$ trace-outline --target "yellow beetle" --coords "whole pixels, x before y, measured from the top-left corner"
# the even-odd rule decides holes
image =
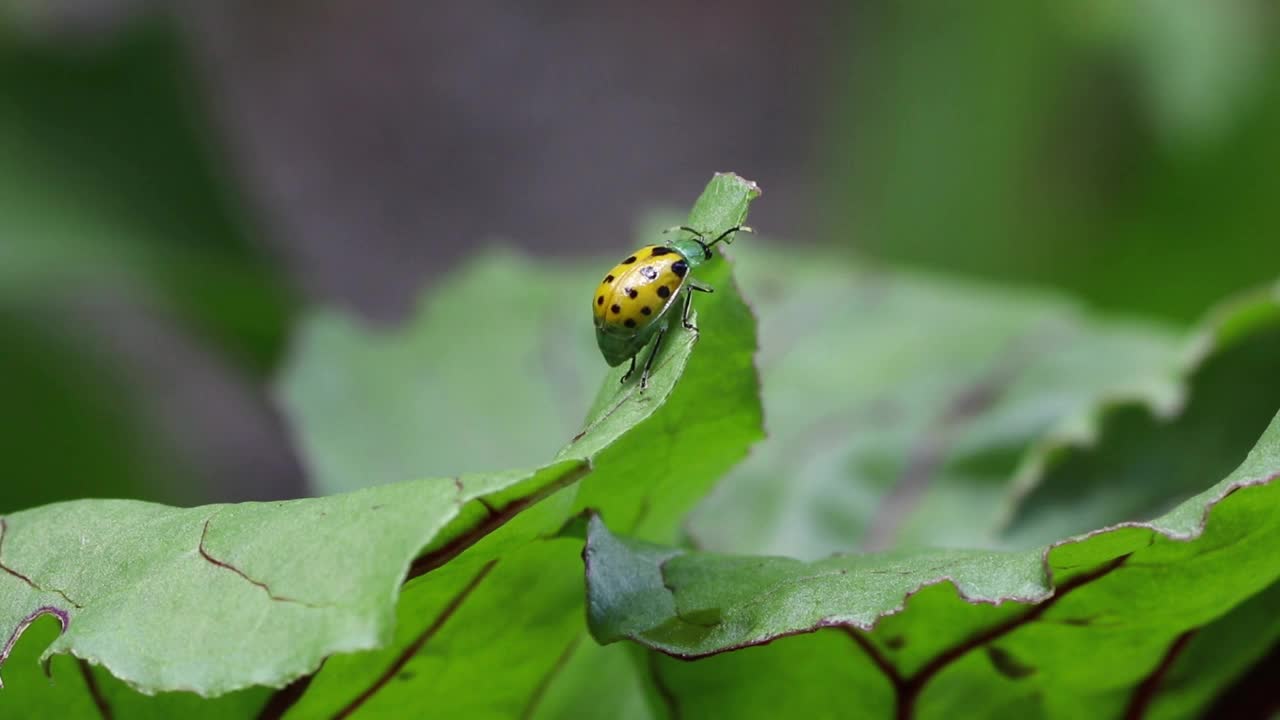
[[[621,381],[626,382],[635,370],[636,356],[656,336],[641,375],[640,390],[646,389],[650,371],[672,317],[668,312],[678,299],[683,299],[682,323],[687,330],[698,331],[689,321],[693,291],[711,293],[713,289],[697,282],[690,272],[713,256],[711,248],[719,242],[731,243],[736,232],[752,232],[750,227],[734,226],[708,242],[704,233],[683,225],[663,232],[679,231],[689,233],[692,237],[677,237],[664,245],[650,245],[641,248],[610,270],[594,293],[592,308],[597,341],[602,354],[611,367],[630,359],[631,364]]]

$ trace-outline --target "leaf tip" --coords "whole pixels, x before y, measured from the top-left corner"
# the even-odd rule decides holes
[[[762,195],[763,191],[757,182],[745,178],[732,171],[721,171],[714,174],[714,178],[724,178],[728,180],[736,182],[744,186],[749,196],[753,199]]]

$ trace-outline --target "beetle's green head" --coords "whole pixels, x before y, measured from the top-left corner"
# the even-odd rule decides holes
[[[679,234],[666,244],[685,257],[690,267],[695,267],[713,258],[712,248],[718,243],[730,244],[738,232],[752,232],[751,228],[744,226],[736,226],[729,229],[709,241],[706,233],[686,226],[678,226],[663,232],[675,232]]]

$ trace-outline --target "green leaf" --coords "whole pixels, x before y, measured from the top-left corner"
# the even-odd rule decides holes
[[[1010,553],[944,551],[838,557],[813,563],[777,558],[740,557],[666,550],[613,537],[598,520],[593,521],[586,554],[592,631],[602,643],[627,638],[674,656],[701,657],[827,627],[843,627],[876,658],[891,657],[901,702],[950,702],[936,699],[927,686],[956,661],[984,650],[1000,659],[964,684],[998,686],[1034,674],[1039,692],[1065,710],[1070,697],[1085,696],[1107,715],[1122,709],[1123,694],[1109,690],[1137,687],[1182,634],[1208,623],[1280,578],[1280,562],[1270,550],[1280,538],[1280,493],[1272,480],[1280,475],[1280,422],[1275,423],[1245,466],[1217,486],[1150,524],[1109,529],[1036,552]],[[910,598],[924,588],[951,583],[953,591],[936,590],[922,603]],[[865,635],[881,618],[896,613],[896,622]],[[1017,610],[985,607],[1004,603],[1037,603]],[[887,648],[911,647],[900,660]],[[1078,659],[1087,653],[1099,661],[1082,666]],[[1199,524],[1212,508],[1212,519],[1206,527]]]
[[[1167,411],[1179,401],[1177,336],[1161,326],[1096,318],[1077,305],[1052,296],[996,289],[900,272],[856,272],[833,260],[787,256],[755,247],[742,250],[738,274],[757,293],[762,350],[759,361],[770,437],[700,505],[689,522],[690,533],[707,549],[813,558],[851,549],[911,546],[999,547],[1009,513],[1009,477],[1030,471],[1025,452],[1049,433],[1069,441],[1090,436],[1089,414],[1098,404],[1131,397]],[[1247,430],[1247,444],[1264,428],[1268,415]]]
[[[1045,439],[1026,462],[1022,476],[1016,479],[1007,513],[999,529],[1003,544],[1025,547],[1137,517],[1151,517],[1204,488],[1205,478],[1220,477],[1230,472],[1249,451],[1254,438],[1280,407],[1280,391],[1274,358],[1280,357],[1280,286],[1253,293],[1220,307],[1188,341],[1186,359],[1177,373],[1184,392],[1176,406],[1166,408],[1112,399],[1089,418],[1086,432],[1075,435],[1060,434]],[[1079,447],[1082,437],[1089,440],[1092,447]]]
[[[1280,519],[1274,516],[1272,480],[1280,475],[1280,416],[1244,465],[1217,485],[1153,522],[1121,525],[1041,549],[1011,552],[940,550],[843,555],[809,563],[787,558],[719,555],[674,549],[613,536],[598,518],[591,520],[586,556],[592,631],[604,643],[630,637],[677,656],[698,657],[800,631],[835,625],[870,628],[881,618],[899,610],[905,598],[925,586],[951,582],[961,597],[972,603],[1043,602],[1053,595],[1055,576],[1082,568],[1097,569],[1122,558],[1149,565],[1149,559],[1194,563],[1201,554],[1215,552],[1219,578],[1207,601],[1230,606],[1249,594],[1233,597],[1221,584],[1232,576],[1239,585],[1255,593],[1280,574],[1280,560],[1256,556],[1265,541],[1280,532]],[[1206,531],[1201,522],[1218,503],[1212,534],[1202,543],[1192,543]],[[1275,526],[1251,527],[1240,518],[1271,520]]]
[[[577,507],[593,508],[625,526],[632,535],[660,540],[670,539],[684,515],[722,475],[745,456],[748,448],[763,436],[759,380],[753,360],[757,345],[754,317],[733,280],[729,263],[720,254],[697,269],[697,278],[717,291],[695,298],[695,323],[701,331],[693,334],[674,324],[673,350],[657,361],[648,392],[639,395],[634,379],[625,385],[618,382],[625,368],[615,368],[606,378],[581,433],[557,457],[592,456],[596,469],[590,481],[582,484]],[[761,193],[757,185],[731,174],[717,174],[691,211],[686,223],[713,236],[746,222],[749,203]],[[657,412],[658,398],[670,396]]]
[[[63,699],[84,709],[115,692],[120,706],[158,713],[190,702],[174,690],[217,698],[218,709],[256,703],[271,715],[330,716],[348,711],[398,716],[409,706],[443,711],[533,712],[583,639],[580,540],[560,531],[588,502],[623,517],[658,539],[672,539],[680,515],[761,435],[757,383],[753,369],[754,322],[731,282],[727,265],[718,261],[698,275],[719,285],[719,292],[698,306],[703,335],[683,333],[664,347],[647,392],[607,377],[586,424],[553,463],[537,471],[508,471],[393,483],[316,499],[181,509],[130,501],[75,501],[16,513],[0,518],[0,665],[10,653],[31,654],[20,638],[34,622],[47,635],[51,618],[63,627],[41,657],[82,671]],[[712,232],[742,222],[758,188],[734,175],[718,175],[690,214],[690,221]],[[688,465],[691,472],[633,487],[636,461],[656,452]],[[713,438],[667,432],[705,409],[715,413]],[[364,454],[363,440],[312,422],[341,450]],[[447,342],[458,329],[444,322],[404,346]],[[476,679],[503,662],[513,668],[478,693]],[[363,465],[334,453],[318,459],[356,473]],[[300,387],[324,386],[324,368],[313,369]],[[166,694],[158,704],[139,701],[136,691]],[[407,387],[418,370],[408,360],[400,364]],[[258,686],[281,687],[296,682],[269,697],[251,689]],[[725,379],[715,354],[723,354],[734,377]],[[40,701],[47,693],[28,690],[18,701]],[[374,468],[373,480],[397,467],[389,463]],[[496,324],[489,342],[510,341]],[[330,356],[339,364],[360,356],[349,352]],[[406,444],[434,439],[397,435]],[[484,373],[472,372],[471,383],[486,383]],[[578,483],[594,464],[590,485]],[[580,284],[591,287],[596,270]],[[323,412],[324,403],[302,403]],[[376,428],[380,417],[362,418]]]
[[[581,541],[555,536],[567,520],[589,506],[618,519],[632,532],[658,540],[671,540],[685,511],[762,435],[757,379],[751,359],[755,348],[754,320],[731,280],[728,264],[720,259],[699,268],[698,277],[718,291],[695,302],[699,336],[676,328],[656,363],[648,390],[640,394],[636,380],[620,384],[621,367],[607,374],[584,425],[558,457],[589,459],[594,470],[582,482],[523,512],[452,561],[408,583],[401,599],[395,640],[383,651],[330,658],[289,717],[326,717],[357,706],[364,717],[395,717],[416,709],[451,716],[483,714],[505,716],[540,713],[544,701],[573,704],[578,698],[561,682],[589,686],[580,676],[563,674],[566,667],[577,667],[584,640],[580,563]],[[742,223],[759,188],[735,175],[723,174],[715,176],[687,218],[690,224],[714,233]],[[325,438],[330,451],[359,454],[361,447],[334,434]],[[576,287],[593,288],[600,268],[580,272]],[[531,269],[520,274],[532,281],[542,273]],[[581,331],[588,335],[584,298]],[[377,423],[376,414],[351,421]],[[489,669],[500,665],[509,671],[495,676]],[[485,325],[475,325],[469,332],[485,333]],[[414,341],[430,346],[430,338],[423,336]],[[314,375],[336,376],[338,370]]]
[[[1192,634],[1181,653],[1175,657],[1150,705],[1149,718],[1175,718],[1196,715],[1200,716],[1213,699],[1267,653],[1280,634],[1280,583],[1276,583],[1235,608],[1229,613]]]
[[[424,297],[414,318],[393,332],[366,327],[350,316],[333,311],[318,312],[303,323],[290,363],[276,387],[315,487],[324,494],[340,492],[417,477],[425,468],[441,474],[539,464],[576,432],[605,368],[592,336],[585,307],[591,269],[539,262],[511,253],[489,252],[479,257]]]
[[[586,557],[590,628],[602,643],[626,638],[665,654],[685,658],[714,657],[706,664],[654,660],[656,678],[676,703],[714,707],[757,680],[788,672],[789,662],[814,671],[790,687],[788,698],[820,694],[846,652],[865,655],[864,672],[876,676],[900,711],[942,715],[964,706],[968,716],[1114,716],[1151,703],[1150,688],[1167,682],[1165,666],[1196,668],[1225,653],[1215,636],[1239,634],[1240,623],[1273,611],[1280,561],[1272,550],[1280,535],[1280,419],[1266,379],[1249,368],[1273,367],[1280,326],[1280,295],[1268,290],[1223,308],[1196,339],[1188,366],[1174,377],[1180,400],[1159,417],[1148,413],[1152,396],[1125,403],[1110,398],[1069,432],[1032,447],[1028,469],[1047,472],[1033,488],[1071,482],[1080,494],[1161,483],[1147,468],[1173,466],[1179,458],[1206,457],[1186,471],[1203,478],[1196,494],[1146,522],[1133,519],[1023,550],[902,549],[804,562],[786,558],[695,552],[614,536],[599,518],[590,522]],[[1242,647],[1243,658],[1219,666],[1183,698],[1160,700],[1159,712],[1178,715],[1203,703],[1274,641],[1278,631],[1271,622],[1252,622],[1256,637]],[[1227,417],[1233,407],[1255,408],[1241,396],[1261,393],[1271,401],[1270,423],[1240,465],[1209,487],[1204,474],[1219,463],[1249,425]],[[1188,444],[1189,428],[1227,428],[1216,436],[1223,449],[1206,454],[1204,444]],[[1175,477],[1146,497],[1164,497],[1188,490],[1189,478]],[[884,714],[884,693],[871,693],[861,711]],[[1083,512],[1067,503],[1063,513],[1074,520],[1100,516],[1095,507]],[[757,713],[782,709],[761,698]],[[1153,506],[1149,502],[1121,507],[1131,513]],[[1117,418],[1129,422],[1127,433],[1115,434]],[[771,642],[770,649],[724,653]],[[1018,511],[1041,512],[1036,503],[1025,503]]]
[[[538,689],[540,693],[529,703],[533,710],[529,717],[544,720],[573,717],[604,717],[631,720],[647,720],[653,716],[651,709],[653,705],[651,688],[647,685],[645,665],[648,655],[633,647],[618,645],[601,647],[583,631],[561,658],[551,682]]]
[[[164,720],[178,716],[188,720],[253,717],[271,695],[270,688],[254,688],[227,694],[213,700],[190,693],[165,693],[157,695],[144,695],[135,691],[103,669],[92,666],[85,661],[63,656],[52,657],[48,675],[42,670],[39,657],[41,650],[57,638],[61,626],[53,617],[43,617],[28,628],[5,665],[6,686],[0,693],[0,708],[17,716],[74,718],[79,717],[95,718],[108,717]]]
[[[490,506],[500,512],[514,502],[549,492],[580,478],[587,464],[570,459],[535,472],[513,472],[401,483],[330,498],[179,509],[133,501],[73,501],[0,517],[0,637],[12,644],[32,620],[50,614],[66,627],[43,655],[69,654],[107,669],[143,693],[186,689],[210,697],[255,685],[278,685],[315,670],[327,655],[377,647],[390,640],[399,588],[414,559],[428,549],[473,531]]]
[[[713,656],[692,664],[650,651],[643,676],[654,689],[655,717],[788,717],[839,718],[852,717],[893,718],[894,699],[891,684],[877,672],[870,658],[842,633],[827,631],[806,637],[804,642],[784,641]]]

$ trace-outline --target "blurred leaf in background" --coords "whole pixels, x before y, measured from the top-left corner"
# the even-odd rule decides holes
[[[1142,398],[1165,409],[1178,401],[1179,390],[1173,372],[1179,343],[1166,326],[1099,316],[1061,297],[989,287],[911,272],[862,271],[818,254],[788,256],[760,244],[733,248],[743,286],[753,289],[762,340],[758,356],[769,439],[729,473],[691,517],[688,529],[700,548],[816,559],[835,552],[903,547],[996,547],[1010,482],[1030,446],[1049,433],[1085,434],[1081,417],[1107,398]],[[1252,443],[1269,415],[1241,435]]]
[[[276,395],[289,417],[294,441],[308,466],[312,488],[322,495],[422,476],[426,470],[443,475],[537,464],[574,435],[606,370],[589,329],[582,288],[596,273],[596,267],[565,263],[536,265],[518,253],[493,251],[460,268],[422,298],[417,313],[396,331],[374,329],[343,312],[318,312],[301,323],[290,361],[281,373]]]
[[[123,379],[98,363],[86,363],[86,350],[58,332],[53,332],[31,317],[0,311],[0,327],[4,350],[0,354],[0,423],[6,430],[0,434],[0,453],[13,480],[0,483],[0,512],[7,512],[55,500],[112,493],[125,496],[146,497],[160,495],[158,470],[168,464],[164,458],[149,455],[129,408],[119,403]],[[47,312],[47,322],[55,324],[62,319]]]
[[[217,490],[171,479],[186,475],[171,438],[181,427],[156,428],[155,418],[142,418],[142,402],[162,402],[167,390],[153,382],[144,394],[110,350],[130,328],[119,317],[154,312],[243,375],[260,377],[270,370],[282,346],[292,300],[261,252],[251,244],[243,210],[221,176],[192,94],[192,72],[170,26],[158,21],[136,24],[100,42],[67,42],[27,35],[0,20],[0,330],[6,350],[0,357],[6,401],[0,409],[9,472],[34,482],[0,485],[0,511],[85,495],[119,495],[192,502],[217,494]],[[139,355],[172,353],[170,344],[144,340]]]
[[[1280,85],[1270,80],[1280,69],[1276,5],[1258,0],[1191,2],[1004,3],[987,7],[979,15],[963,4],[910,2],[852,10],[851,29],[834,91],[839,99],[826,138],[830,184],[824,215],[831,239],[880,257],[1007,280],[1064,287],[1098,304],[1189,322],[1201,308],[1232,291],[1268,280],[1280,264],[1280,132]]]
[[[140,495],[173,502],[298,494],[302,475],[260,381],[275,368],[297,301],[265,247],[278,250],[297,285],[365,312],[405,306],[420,278],[443,274],[481,238],[508,232],[536,254],[606,248],[630,216],[700,183],[712,163],[769,179],[774,233],[860,251],[873,257],[1027,284],[1057,285],[1093,303],[1184,322],[1228,292],[1267,280],[1280,264],[1280,85],[1280,12],[1262,0],[994,5],[982,9],[928,2],[734,10],[732,32],[717,24],[721,6],[665,5],[639,12],[572,4],[548,14],[509,0],[443,14],[404,4],[353,12],[343,7],[51,2],[0,4],[0,333],[23,352],[0,358],[16,394],[0,413],[24,476],[52,478],[24,490],[0,489],[0,508],[85,494]],[[740,72],[743,46],[760,47],[772,60]],[[750,88],[755,112],[722,121]],[[673,28],[665,46],[655,50],[652,29]],[[282,28],[298,41],[280,47]],[[409,351],[384,361],[414,362]],[[518,64],[502,48],[521,48]]]

